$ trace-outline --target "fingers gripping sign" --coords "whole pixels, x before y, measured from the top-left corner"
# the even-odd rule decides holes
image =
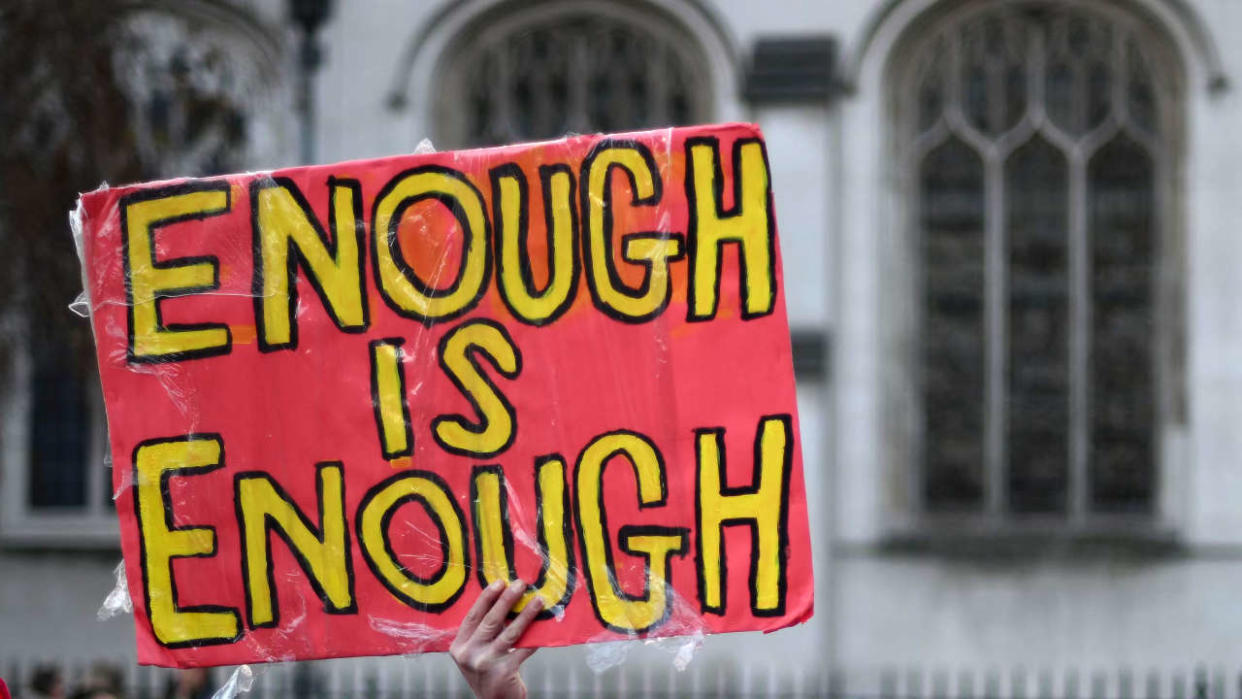
[[[516,643],[543,607],[542,597],[533,596],[518,615],[506,625],[507,616],[521,598],[527,585],[518,579],[506,587],[503,582],[498,580],[485,588],[463,620],[450,650],[450,654],[476,696],[482,699],[524,699],[528,695],[520,674],[521,663],[535,652],[536,648],[514,648]]]

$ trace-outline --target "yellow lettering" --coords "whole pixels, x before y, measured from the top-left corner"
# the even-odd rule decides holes
[[[374,269],[378,287],[389,306],[397,313],[429,324],[454,318],[466,312],[475,305],[484,293],[489,273],[489,227],[482,195],[462,174],[446,168],[424,166],[410,171],[385,187],[377,198],[372,226]],[[452,264],[445,260],[436,260],[437,278],[427,281],[420,279],[401,251],[398,236],[402,215],[406,209],[424,201],[437,201],[453,216],[463,231],[462,256],[455,279],[447,286],[437,286],[440,269],[451,269]]]
[[[542,293],[535,290],[531,272],[527,244],[529,229],[529,208],[526,181],[517,165],[509,164],[493,169],[492,174],[495,225],[497,232],[498,284],[502,299],[517,319],[535,325],[544,325],[556,319],[573,303],[579,273],[576,237],[577,223],[573,206],[574,185],[572,173],[564,166],[544,166],[540,168],[545,213],[549,272],[547,285]]]
[[[121,206],[125,252],[123,258],[129,316],[128,360],[132,362],[161,362],[226,354],[232,345],[228,325],[215,323],[187,324],[164,324],[159,306],[162,299],[213,290],[219,288],[218,263],[214,256],[160,261],[156,259],[154,236],[159,228],[180,222],[200,219],[227,213],[230,207],[228,183],[181,185],[135,193],[122,199]]]
[[[344,489],[341,464],[324,462],[317,469],[317,490],[319,497],[320,526],[317,531],[278,484],[264,472],[239,473],[235,479],[235,495],[242,538],[244,573],[247,595],[249,623],[251,628],[278,626],[278,605],[269,540],[271,531],[280,534],[309,578],[327,613],[352,613],[356,610],[344,509]]]
[[[565,478],[565,463],[558,455],[540,459],[536,467],[537,490],[536,496],[539,525],[537,547],[543,561],[539,576],[513,609],[519,612],[536,594],[544,600],[544,615],[552,615],[569,600],[574,582],[572,555],[569,545],[569,512]],[[498,579],[510,581],[517,577],[514,565],[514,546],[511,525],[508,520],[507,490],[502,470],[495,465],[475,468],[472,480],[472,489],[476,534],[476,558],[480,584],[484,587]]]
[[[771,314],[776,297],[775,258],[769,174],[762,143],[755,139],[740,140],[734,145],[733,157],[734,207],[726,213],[719,195],[723,188],[719,143],[713,138],[687,139],[687,164],[686,187],[691,217],[688,235],[691,261],[690,266],[688,321],[704,321],[714,318],[717,310],[721,267],[721,249],[725,243],[738,243],[741,274],[742,318],[752,318]]]
[[[439,612],[450,607],[462,592],[467,578],[464,518],[446,484],[434,473],[419,471],[407,471],[392,477],[374,487],[363,499],[357,517],[358,536],[365,559],[375,575],[393,595],[413,608],[430,612]],[[420,577],[397,561],[388,541],[388,524],[398,508],[409,502],[417,502],[423,507],[438,529],[441,566],[432,576]]]
[[[371,341],[370,346],[372,402],[383,455],[387,459],[412,455],[413,441],[410,415],[407,399],[401,347],[404,341],[401,337]]]
[[[180,438],[142,442],[134,451],[134,483],[137,524],[139,529],[146,610],[156,641],[167,647],[199,646],[234,642],[241,637],[240,615],[234,608],[214,605],[182,607],[178,604],[171,562],[178,558],[215,556],[216,550],[215,530],[211,527],[169,526],[175,520],[167,493],[166,481],[171,478],[206,474],[223,466],[223,443],[219,435],[188,435]]]
[[[628,176],[634,205],[652,206],[659,203],[661,196],[661,180],[650,153],[642,144],[607,142],[598,145],[584,162],[582,179],[586,184],[582,197],[582,208],[586,223],[585,229],[587,278],[595,305],[603,312],[619,320],[634,323],[644,322],[658,316],[668,303],[670,292],[669,262],[679,259],[683,255],[682,236],[670,233],[652,232],[626,234],[622,239],[622,257],[627,262],[644,266],[646,270],[642,283],[636,288],[627,287],[618,273],[613,256],[613,217],[612,171],[619,170]]]
[[[294,182],[287,178],[255,180],[251,187],[253,230],[256,252],[253,291],[260,349],[264,352],[297,347],[297,326],[295,317],[298,299],[296,267],[299,261],[336,326],[346,332],[362,332],[369,325],[363,287],[361,254],[363,227],[360,217],[361,193],[357,182],[329,181],[331,241],[324,233]]]
[[[490,457],[501,453],[511,445],[516,432],[516,415],[512,405],[480,367],[479,357],[485,357],[504,378],[515,379],[521,371],[521,355],[502,325],[489,320],[475,320],[463,324],[444,335],[439,344],[438,359],[441,367],[474,408],[478,421],[473,423],[459,415],[439,416],[432,421],[433,435],[438,444],[450,453],[479,457]]]
[[[724,591],[725,561],[723,546],[723,526],[750,525],[752,532],[752,550],[750,562],[751,608],[755,616],[778,616],[784,613],[788,537],[787,526],[788,507],[787,493],[792,446],[790,442],[792,432],[789,416],[767,416],[760,421],[756,437],[754,482],[748,487],[729,488],[725,483],[724,429],[696,429],[696,450],[698,477],[698,523],[697,560],[699,576],[699,595],[703,611],[724,615],[727,604]]]
[[[686,528],[623,526],[619,532],[620,546],[625,553],[644,557],[645,582],[643,595],[628,594],[621,590],[616,578],[603,498],[602,480],[605,467],[613,457],[622,456],[631,466],[637,480],[640,507],[650,507],[664,504],[666,497],[664,466],[657,450],[646,438],[635,433],[622,431],[600,435],[590,442],[580,455],[576,469],[577,520],[583,551],[591,600],[598,618],[611,629],[623,633],[643,633],[661,624],[669,616],[672,601],[669,595],[669,557],[686,553],[687,533]]]

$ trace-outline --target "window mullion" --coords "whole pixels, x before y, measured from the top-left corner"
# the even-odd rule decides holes
[[[1071,519],[1081,521],[1088,513],[1088,464],[1090,448],[1089,422],[1090,418],[1090,336],[1091,320],[1090,249],[1088,236],[1086,164],[1084,154],[1077,148],[1069,154],[1069,301],[1071,326],[1069,336],[1070,381],[1069,502]]]
[[[671,119],[666,108],[668,103],[668,86],[662,66],[669,64],[667,53],[671,50],[666,47],[658,46],[645,53],[644,77],[648,83],[647,102],[647,116],[649,121],[654,124],[667,124]]]
[[[571,132],[588,133],[592,130],[588,127],[591,122],[589,109],[590,99],[590,78],[592,69],[589,38],[580,34],[573,37],[569,43],[572,57],[568,65],[568,117],[566,121],[568,128]]]
[[[495,81],[490,87],[492,94],[492,104],[496,105],[496,110],[490,117],[487,128],[489,132],[506,140],[510,139],[514,133],[513,125],[515,124],[514,107],[512,103],[513,81],[511,75],[513,52],[510,46],[501,46],[496,50],[493,67],[496,72],[493,77]]]
[[[985,465],[986,511],[989,516],[1002,517],[1008,508],[1006,447],[1004,437],[1007,417],[1005,384],[1008,338],[1006,307],[1007,272],[1005,254],[1005,232],[1004,159],[995,148],[989,148],[985,156],[985,297],[984,302],[987,369],[985,396],[986,404],[985,427]]]
[[[89,380],[87,413],[89,421],[87,444],[86,467],[90,474],[88,482],[88,513],[92,516],[108,518],[111,513],[106,503],[113,497],[112,471],[109,439],[106,428],[106,416],[100,383],[97,374],[91,374],[94,380]]]

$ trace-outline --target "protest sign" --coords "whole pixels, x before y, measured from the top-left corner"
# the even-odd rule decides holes
[[[768,166],[761,135],[754,126],[730,125],[654,131],[101,189],[83,196],[77,214],[111,441],[115,497],[141,663],[183,666],[445,650],[475,596],[490,580],[522,578],[546,605],[522,645],[545,646],[624,638],[783,628],[811,616],[813,587],[792,367]]]

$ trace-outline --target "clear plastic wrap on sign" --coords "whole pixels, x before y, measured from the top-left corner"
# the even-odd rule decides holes
[[[725,124],[439,153],[425,143],[412,155],[278,171],[100,189],[85,195],[71,218],[87,289],[75,306],[90,310],[107,410],[124,564],[100,615],[117,613],[132,599],[141,663],[184,667],[447,650],[474,598],[494,580],[526,581],[519,609],[538,595],[544,608],[519,642],[526,647],[592,643],[591,667],[605,668],[625,659],[619,641],[641,639],[668,649],[679,668],[688,664],[707,633],[783,628],[810,618],[813,587],[792,365],[768,165],[757,127]],[[253,675],[248,666],[231,677],[228,697],[246,690]]]
[[[98,620],[104,621],[119,615],[132,613],[133,609],[125,572],[125,564],[121,561],[114,570],[115,583],[114,587],[106,596],[97,613]]]
[[[235,668],[223,685],[212,694],[212,699],[233,699],[252,690],[255,674],[251,667],[243,664]]]

